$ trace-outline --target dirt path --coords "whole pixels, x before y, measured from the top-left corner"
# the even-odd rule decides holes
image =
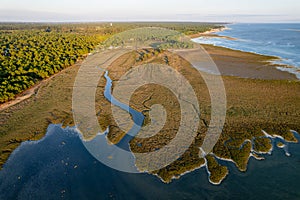
[[[34,95],[37,95],[39,90],[41,86],[45,84],[58,75],[64,72],[67,68],[61,71],[56,74],[55,74],[50,77],[39,82],[35,85],[32,87],[28,89],[16,96],[16,98],[12,100],[2,104],[0,104],[0,112],[23,101],[27,99],[28,99]],[[82,62],[82,60],[80,60],[72,66],[69,67],[72,67],[76,65],[80,65]]]
[[[29,89],[28,89],[20,94],[13,100],[7,102],[0,105],[0,112],[6,109],[23,101],[24,100],[28,99],[29,98],[33,95],[34,95],[36,90],[38,90],[40,86],[45,82],[43,81],[41,81],[41,82],[34,86]]]

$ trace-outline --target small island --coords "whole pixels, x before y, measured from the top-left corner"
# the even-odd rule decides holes
[[[285,146],[285,144],[281,142],[278,142],[277,145],[278,148],[284,148]]]

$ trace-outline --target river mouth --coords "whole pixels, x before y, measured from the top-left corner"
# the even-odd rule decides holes
[[[104,75],[106,79],[106,83],[104,93],[105,98],[113,105],[118,107],[122,109],[130,114],[134,122],[132,127],[126,134],[117,144],[113,144],[108,140],[107,135],[109,131],[109,127],[104,133],[99,133],[93,140],[87,141],[82,141],[87,150],[99,161],[111,168],[125,172],[134,173],[141,173],[137,168],[135,164],[135,157],[130,148],[130,142],[139,132],[144,122],[144,118],[143,114],[133,109],[129,106],[119,101],[112,96],[112,81],[108,75],[108,71],[106,71]]]
[[[113,105],[117,106],[130,114],[134,123],[132,127],[121,140],[120,142],[116,144],[119,147],[127,151],[130,151],[130,148],[129,143],[139,132],[144,122],[144,118],[145,118],[143,114],[135,110],[128,105],[122,103],[113,97],[111,93],[112,91],[112,81],[108,74],[107,70],[104,75],[106,82],[104,94],[105,98]]]

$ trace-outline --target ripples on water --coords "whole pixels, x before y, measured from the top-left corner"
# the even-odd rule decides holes
[[[197,38],[193,41],[206,44],[211,44],[215,45],[243,51],[256,53],[266,55],[276,56],[282,59],[278,64],[284,64],[293,66],[296,68],[279,68],[296,74],[300,80],[300,31],[300,24],[231,24],[227,30],[217,33],[222,36],[227,36],[232,38],[236,38],[238,40],[230,40],[223,38]]]

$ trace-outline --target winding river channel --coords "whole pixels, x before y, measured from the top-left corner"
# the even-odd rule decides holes
[[[201,168],[185,175],[169,184],[165,184],[156,177],[146,173],[138,174],[121,172],[111,168],[100,162],[88,152],[86,146],[96,144],[99,148],[99,142],[110,147],[116,145],[107,145],[107,140],[104,133],[86,144],[82,139],[76,128],[63,128],[59,125],[52,125],[48,127],[46,135],[42,140],[23,142],[12,154],[0,172],[0,199],[108,199],[223,199],[237,199],[241,197],[248,199],[300,199],[299,187],[300,181],[300,144],[288,144],[288,151],[292,154],[287,158],[286,152],[279,148],[274,147],[272,154],[265,155],[265,161],[256,160],[251,156],[247,172],[243,173],[238,170],[233,163],[219,160],[224,165],[228,166],[230,173],[220,185],[216,186],[209,183],[205,168]],[[106,72],[107,83],[104,96],[115,105],[129,112],[135,124],[130,130],[133,135],[138,133],[144,119],[142,114],[119,102],[111,96],[111,86],[112,82]],[[132,137],[128,133],[118,145],[127,152]],[[299,134],[294,135],[300,140]]]

